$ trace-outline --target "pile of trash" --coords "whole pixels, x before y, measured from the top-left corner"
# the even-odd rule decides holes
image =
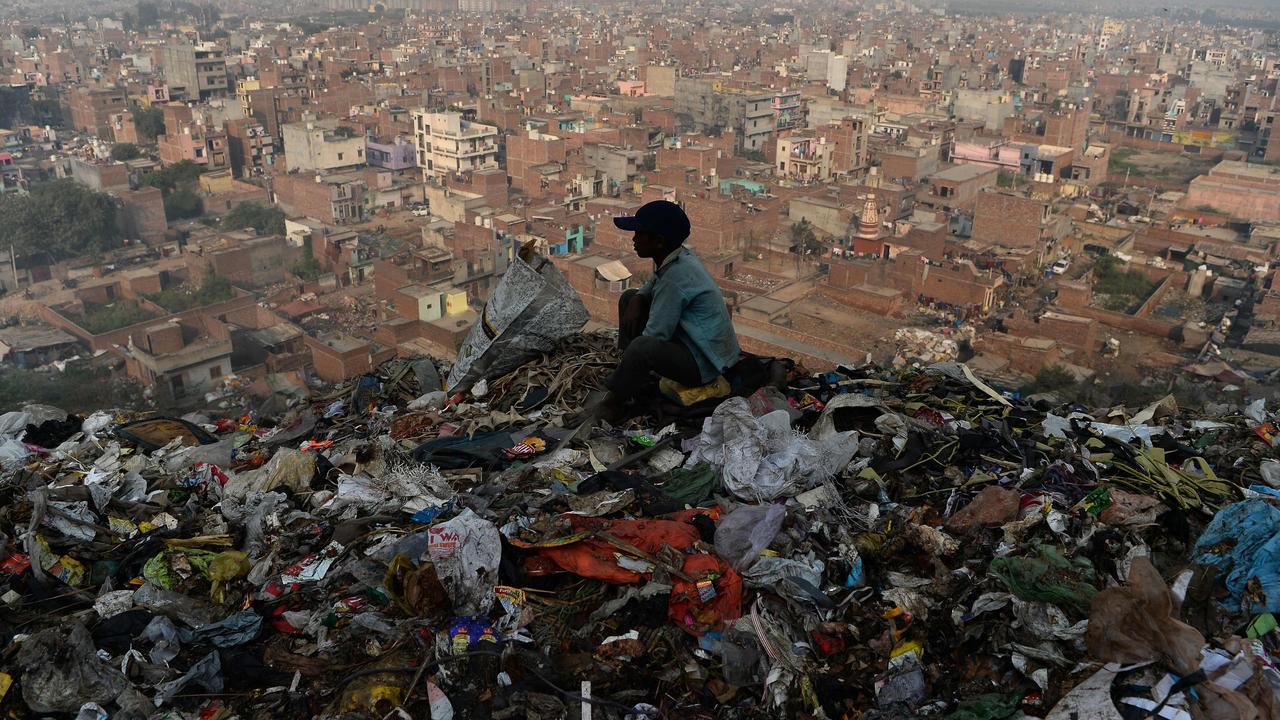
[[[683,718],[687,717],[952,718],[1279,718],[1280,502],[1279,419],[1259,402],[1206,415],[1179,408],[1171,397],[1138,411],[1057,406],[1006,396],[954,362],[903,371],[865,366],[816,375],[802,372],[683,416],[577,431],[571,420],[617,359],[607,335],[573,335],[518,367],[479,374],[466,391],[443,389],[451,368],[429,359],[394,361],[321,395],[288,398],[212,415],[145,417],[106,410],[84,417],[34,405],[0,416],[0,633],[0,707],[9,717],[144,718]]]
[[[959,328],[946,327],[940,333],[921,328],[908,327],[896,330],[894,334],[894,342],[896,349],[892,362],[894,368],[918,367],[945,362],[953,362],[959,359],[961,343],[971,343],[974,337],[974,326],[963,326]]]

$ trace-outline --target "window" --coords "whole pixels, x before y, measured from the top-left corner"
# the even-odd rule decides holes
[[[344,153],[339,152],[338,154],[337,152],[337,159],[338,161],[342,161],[344,157]]]
[[[209,369],[209,378],[215,380],[221,377],[223,373],[220,365],[215,365]]]

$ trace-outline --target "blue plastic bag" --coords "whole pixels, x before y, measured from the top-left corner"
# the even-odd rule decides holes
[[[1252,604],[1248,611],[1255,613],[1280,611],[1280,510],[1263,499],[1249,499],[1228,506],[1219,511],[1196,543],[1192,563],[1217,566],[1237,607],[1242,601],[1246,585],[1256,577],[1266,600],[1265,604]]]

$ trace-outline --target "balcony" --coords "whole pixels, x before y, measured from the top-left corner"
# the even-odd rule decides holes
[[[459,156],[462,157],[470,157],[488,154],[496,153],[498,149],[497,144],[493,145],[486,145],[478,147],[472,150],[462,152]]]

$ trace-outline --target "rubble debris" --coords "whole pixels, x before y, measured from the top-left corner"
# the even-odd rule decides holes
[[[795,370],[775,389],[734,388],[735,396],[690,408],[673,403],[629,423],[575,434],[571,421],[617,360],[608,334],[571,334],[515,367],[476,366],[466,390],[441,387],[458,369],[429,359],[395,360],[336,387],[181,419],[140,417],[108,408],[85,419],[38,407],[0,416],[4,464],[0,484],[0,623],[10,647],[0,682],[0,701],[9,712],[119,718],[354,717],[952,717],[1276,717],[1277,569],[1276,414],[1256,401],[1200,413],[1167,400],[1145,409],[1089,408],[1001,394],[943,351],[943,365],[847,368],[814,376]]]

